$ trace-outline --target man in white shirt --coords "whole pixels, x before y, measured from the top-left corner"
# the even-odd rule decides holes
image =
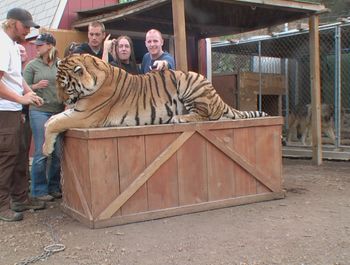
[[[18,221],[23,219],[23,215],[21,211],[32,209],[42,209],[46,207],[44,203],[30,200],[28,196],[28,178],[25,176],[17,176],[14,173],[19,151],[21,135],[21,115],[22,105],[34,104],[39,106],[43,104],[43,100],[34,93],[24,80],[21,74],[21,60],[20,53],[17,42],[23,42],[31,27],[39,28],[39,25],[35,24],[30,13],[24,9],[18,8],[14,8],[8,11],[6,20],[2,24],[0,31],[0,100],[0,220],[7,221]]]

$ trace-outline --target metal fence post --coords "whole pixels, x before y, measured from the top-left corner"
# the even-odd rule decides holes
[[[334,72],[335,70],[334,85],[334,97],[335,127],[335,134],[336,138],[335,145],[336,148],[339,148],[340,144],[340,140],[341,126],[340,118],[341,112],[341,29],[340,25],[339,25],[335,27],[335,66]]]
[[[261,41],[259,41],[258,44],[258,48],[259,64],[259,100],[258,105],[259,111],[262,111],[262,73],[261,56]]]

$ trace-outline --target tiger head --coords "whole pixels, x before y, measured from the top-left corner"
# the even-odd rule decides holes
[[[57,68],[56,83],[58,99],[67,104],[74,104],[78,100],[94,93],[102,86],[107,76],[110,67],[103,61],[91,55],[87,54],[77,55],[79,54],[73,54],[63,59],[62,61],[58,62]]]

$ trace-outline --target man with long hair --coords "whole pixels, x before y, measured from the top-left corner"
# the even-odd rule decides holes
[[[41,209],[45,208],[45,203],[31,200],[28,196],[28,178],[24,175],[15,174],[15,169],[19,154],[21,134],[21,115],[22,105],[26,105],[31,104],[39,106],[43,104],[43,100],[37,95],[32,90],[24,80],[21,73],[21,58],[17,42],[23,42],[31,27],[39,28],[39,25],[33,22],[32,16],[28,11],[21,8],[14,8],[9,10],[0,30],[0,99],[0,220],[7,221],[18,221],[23,219],[23,213],[12,210],[13,207],[19,207],[23,210],[36,209]]]

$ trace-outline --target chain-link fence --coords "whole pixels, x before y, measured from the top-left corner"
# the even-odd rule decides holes
[[[281,115],[285,116],[284,136],[288,145],[311,145],[311,96],[309,38],[309,30],[293,30],[293,31],[277,33],[270,36],[261,36],[239,41],[235,43],[231,42],[212,43],[212,66],[213,82],[219,92],[227,103],[241,110],[255,109],[267,112],[271,115]],[[350,24],[338,24],[320,27],[320,51],[321,91],[322,111],[321,109],[323,143],[337,146],[350,145],[350,59]],[[230,88],[222,91],[219,90],[225,86]]]

